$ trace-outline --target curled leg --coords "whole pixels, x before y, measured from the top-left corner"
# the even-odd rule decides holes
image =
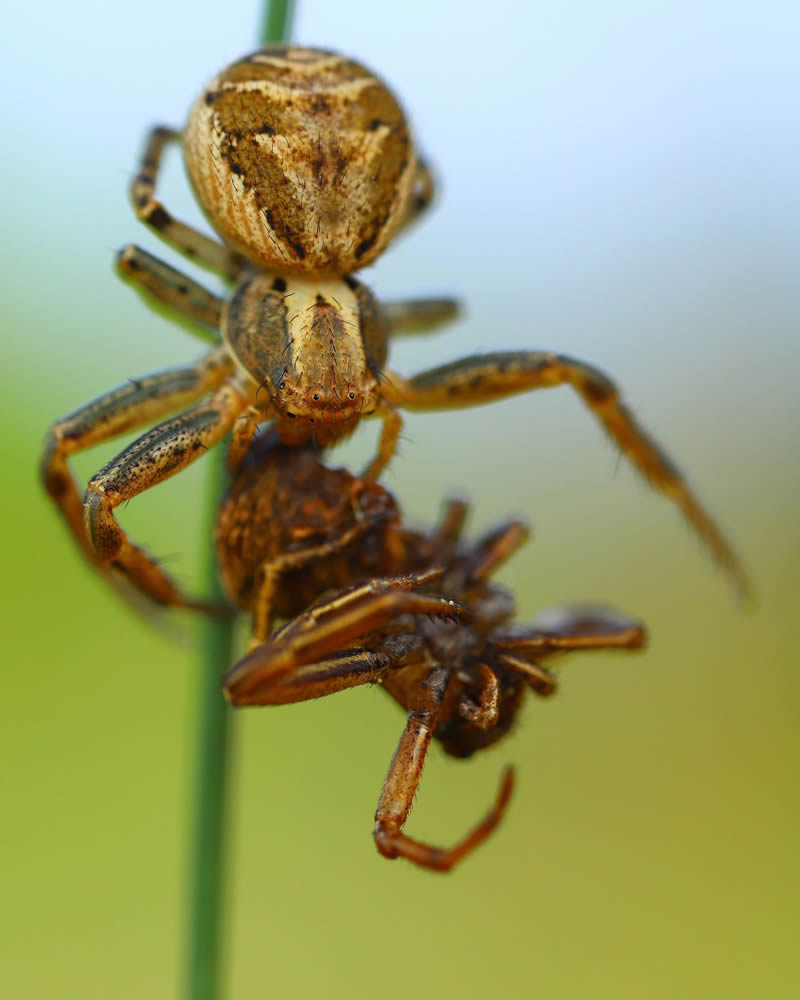
[[[114,459],[89,482],[84,507],[84,529],[90,553],[102,565],[111,566],[157,603],[190,607],[207,607],[185,597],[153,558],[132,542],[118,523],[114,514],[116,507],[188,466],[223,438],[247,403],[231,386],[226,385],[217,390],[208,403],[159,425],[133,443]]]
[[[131,244],[120,251],[117,257],[117,267],[120,275],[141,293],[149,306],[155,303],[181,315],[204,328],[202,332],[192,325],[190,329],[194,334],[211,343],[220,343],[219,330],[221,319],[222,300],[182,273],[141,248]]]
[[[221,348],[207,355],[190,368],[166,371],[132,380],[87,404],[55,423],[47,436],[40,465],[42,485],[58,507],[68,526],[73,537],[90,560],[97,563],[97,558],[84,532],[82,499],[67,462],[69,456],[160,418],[193,402],[219,386],[231,372],[232,366],[225,350]]]
[[[449,871],[484,841],[498,825],[508,804],[513,788],[513,770],[509,768],[504,774],[497,800],[488,814],[462,841],[450,848],[439,848],[410,838],[402,832],[419,785],[425,760],[444,697],[449,676],[446,668],[438,666],[433,668],[421,688],[416,701],[410,708],[407,724],[389,769],[376,812],[374,836],[379,852],[390,860],[401,856],[418,865],[437,871]]]
[[[422,373],[406,381],[391,373],[383,392],[388,404],[415,410],[430,410],[478,405],[526,391],[568,384],[575,389],[622,451],[651,485],[668,496],[679,506],[687,520],[708,547],[716,561],[731,574],[740,592],[746,596],[749,592],[749,584],[737,557],[727,540],[689,488],[678,470],[660,447],[638,423],[630,410],[621,400],[616,386],[601,372],[584,363],[568,357],[547,352],[504,352],[469,357]]]
[[[253,659],[258,659],[259,683],[251,689],[244,690],[226,678],[223,688],[228,699],[235,707],[254,706],[273,706],[310,700],[358,686],[380,682],[386,671],[400,668],[419,662],[424,653],[423,640],[417,635],[397,635],[389,638],[372,647],[350,649],[334,653],[308,664],[299,665],[287,672],[283,670],[271,671],[268,656],[260,649],[258,657],[245,657],[251,667]],[[228,677],[241,676],[243,661],[233,667]]]
[[[256,647],[227,673],[223,687],[227,698],[234,704],[249,704],[260,689],[273,688],[277,681],[296,672],[298,668],[337,654],[352,647],[369,645],[371,635],[383,629],[402,615],[430,615],[445,621],[461,621],[470,620],[466,610],[455,602],[434,595],[415,593],[413,588],[426,584],[435,577],[430,572],[408,576],[372,580],[340,592],[313,605],[305,612],[279,628],[269,640]]]
[[[200,265],[216,272],[233,281],[241,268],[242,258],[222,244],[204,235],[192,227],[175,219],[155,197],[155,191],[165,148],[169,143],[180,143],[183,137],[179,131],[163,126],[155,126],[148,134],[138,172],[131,185],[131,198],[137,217],[169,244],[195,261]]]

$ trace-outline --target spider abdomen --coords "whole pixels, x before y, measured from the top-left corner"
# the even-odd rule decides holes
[[[412,194],[415,160],[409,128],[402,109],[389,89],[361,64],[325,50],[278,46],[260,50],[232,64],[211,81],[191,110],[184,135],[185,161],[196,195],[210,222],[228,244],[267,270],[320,275],[345,275],[368,264],[382,251],[402,221]]]

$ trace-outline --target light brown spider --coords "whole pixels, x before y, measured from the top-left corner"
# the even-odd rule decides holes
[[[312,447],[284,447],[273,433],[256,438],[220,511],[217,526],[217,547],[229,597],[253,616],[254,639],[249,653],[231,669],[224,681],[225,694],[234,705],[276,705],[307,700],[368,683],[380,684],[408,713],[408,720],[386,777],[375,817],[374,839],[381,854],[447,872],[487,838],[501,820],[513,789],[513,770],[506,769],[494,807],[466,837],[451,848],[438,848],[407,836],[403,829],[418,788],[431,739],[437,739],[449,755],[464,758],[497,742],[510,731],[528,689],[543,697],[556,692],[556,678],[543,664],[568,651],[641,648],[647,638],[642,624],[608,609],[571,607],[547,613],[526,627],[510,624],[515,612],[512,594],[489,581],[494,571],[528,538],[525,525],[511,520],[472,545],[459,541],[468,506],[459,500],[448,503],[439,526],[428,534],[405,527],[393,497],[379,485],[324,466]],[[273,615],[291,619],[271,633]]]
[[[402,110],[384,84],[357,63],[327,51],[285,47],[268,48],[238,61],[214,79],[193,108],[184,134],[160,127],[151,132],[131,193],[138,216],[168,243],[236,284],[224,302],[183,274],[133,245],[121,251],[119,268],[144,294],[195,322],[221,331],[223,342],[190,367],[134,379],[53,424],[42,458],[42,481],[89,559],[105,570],[112,568],[158,603],[188,604],[159,566],[126,536],[113,513],[117,506],[186,467],[233,431],[231,462],[235,466],[260,422],[273,421],[284,443],[330,445],[351,433],[363,417],[373,415],[384,421],[377,455],[365,475],[376,479],[394,453],[402,422],[397,409],[429,410],[477,405],[524,391],[571,384],[645,479],[676,502],[686,518],[743,591],[747,582],[733,550],[666,455],[641,428],[607,376],[580,361],[552,352],[503,352],[467,357],[406,379],[385,369],[390,336],[432,328],[456,316],[457,304],[448,298],[382,303],[348,272],[369,262],[398,231],[409,225],[432,200],[431,175],[416,157]],[[187,170],[202,206],[227,243],[218,243],[174,218],[154,196],[165,144],[183,138]],[[84,504],[67,465],[69,455],[202,401],[144,434],[90,480]]]

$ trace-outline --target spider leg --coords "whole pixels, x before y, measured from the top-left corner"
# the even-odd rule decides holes
[[[566,384],[574,388],[603,425],[611,437],[648,482],[673,500],[681,509],[686,519],[708,547],[716,561],[730,573],[743,597],[749,595],[749,583],[735,553],[712,519],[691,491],[678,470],[656,442],[646,433],[620,398],[618,389],[604,374],[584,363],[566,356],[547,352],[503,352],[468,357],[419,374],[407,380],[392,373],[382,389],[387,404],[414,410],[429,410],[478,405],[522,392]]]
[[[116,507],[188,466],[224,437],[248,402],[231,385],[224,385],[216,391],[208,402],[154,428],[129,446],[89,481],[84,506],[84,529],[90,553],[101,565],[110,566],[119,571],[156,603],[208,610],[208,606],[185,597],[153,558],[132,543],[113,515]]]
[[[391,406],[381,403],[374,414],[383,420],[383,426],[379,442],[378,454],[360,476],[363,480],[376,481],[379,477],[396,451],[397,444],[403,425],[402,419],[398,412]]]
[[[256,647],[229,671],[224,680],[223,689],[228,700],[235,704],[247,704],[252,694],[264,687],[273,687],[276,681],[301,667],[345,650],[354,643],[360,646],[373,633],[385,628],[401,615],[430,615],[445,621],[469,621],[469,615],[463,607],[454,602],[438,596],[412,592],[413,588],[428,583],[434,574],[424,573],[407,576],[371,580],[358,586],[349,588],[317,603],[278,629],[269,640]]]
[[[641,649],[647,642],[647,630],[641,622],[608,608],[578,605],[554,609],[543,613],[535,619],[530,627],[516,627],[505,631],[497,630],[493,633],[493,643],[497,647],[526,656],[540,657],[568,651],[616,649]]]
[[[381,309],[389,327],[389,331],[392,336],[429,333],[457,319],[461,311],[461,306],[458,300],[450,298],[424,298],[420,299],[394,300],[381,303]]]
[[[232,692],[226,685],[225,690],[229,701],[237,707],[254,706],[272,706],[299,702],[321,697],[354,687],[379,682],[387,671],[415,664],[425,656],[424,641],[419,635],[395,635],[371,647],[349,649],[334,653],[308,664],[299,665],[287,672],[282,670],[274,676],[270,674],[267,660],[262,660],[259,667],[262,673],[260,684],[246,692]],[[238,663],[231,672],[239,669]]]
[[[467,563],[470,578],[474,580],[486,580],[501,565],[509,559],[529,539],[530,531],[527,525],[521,521],[513,520],[501,525],[478,542],[469,556]]]
[[[254,406],[250,405],[244,411],[236,420],[233,426],[227,459],[228,471],[234,474],[245,457],[260,424],[264,419],[264,414],[259,412]]]
[[[398,232],[403,232],[417,221],[430,207],[435,196],[435,178],[428,162],[422,156],[417,156],[412,195],[405,216],[400,224]]]
[[[272,632],[273,620],[272,609],[275,595],[282,575],[287,572],[309,566],[341,551],[350,545],[371,527],[370,519],[365,518],[343,532],[334,540],[298,551],[285,553],[266,563],[262,568],[263,578],[254,602],[253,627],[254,635],[250,645],[251,649],[266,641]]]
[[[229,280],[233,280],[242,268],[242,258],[222,244],[204,235],[194,228],[174,218],[154,196],[165,147],[170,143],[181,143],[182,133],[166,126],[156,126],[149,131],[139,166],[138,172],[131,184],[130,193],[134,209],[138,218],[147,225],[163,240],[192,259],[199,265],[219,273]]]
[[[212,343],[220,343],[219,331],[223,301],[186,275],[134,244],[129,244],[117,254],[117,269],[120,275],[140,293],[150,307],[165,306],[167,310],[179,313],[193,323],[200,324],[203,329],[198,330],[193,326],[188,327],[190,333]]]
[[[443,505],[439,523],[433,531],[433,536],[436,541],[436,547],[449,547],[457,544],[462,534],[464,526],[470,510],[470,504],[461,497],[451,497],[446,500]]]
[[[512,628],[504,634],[500,629],[493,633],[492,644],[502,666],[524,676],[532,689],[541,696],[549,696],[557,690],[557,681],[552,673],[540,665],[539,660],[549,656],[582,650],[641,649],[647,642],[647,631],[640,622],[607,608],[583,606],[557,608],[538,617],[531,627]]]
[[[402,832],[419,785],[426,756],[437,722],[449,679],[449,670],[437,665],[432,669],[411,705],[406,726],[388,771],[376,812],[374,836],[378,850],[387,859],[402,857],[416,864],[437,871],[449,871],[484,841],[497,827],[509,802],[513,787],[514,775],[511,767],[505,771],[497,800],[488,814],[462,841],[450,848],[440,848],[410,838]]]
[[[88,558],[97,565],[98,560],[85,534],[82,498],[66,461],[69,456],[178,410],[218,387],[233,370],[226,349],[220,348],[204,356],[193,367],[166,371],[133,380],[101,396],[58,421],[53,425],[46,439],[40,465],[42,482],[46,491],[57,505],[74,538]]]

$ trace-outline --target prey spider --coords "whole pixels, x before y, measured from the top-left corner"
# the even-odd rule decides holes
[[[455,846],[442,849],[409,837],[402,831],[419,785],[430,741],[437,738],[447,754],[464,758],[498,741],[511,729],[528,688],[543,697],[556,691],[556,678],[543,664],[568,651],[641,648],[647,638],[642,624],[608,609],[572,607],[550,612],[526,627],[510,624],[515,612],[512,594],[489,580],[494,572],[528,538],[525,524],[510,520],[473,545],[459,541],[468,505],[450,500],[438,526],[428,534],[405,527],[393,497],[379,485],[324,466],[312,446],[286,447],[273,432],[255,439],[217,516],[217,547],[229,598],[252,614],[254,636],[249,653],[230,670],[223,683],[226,696],[235,706],[274,705],[303,701],[368,683],[381,685],[408,713],[408,720],[386,777],[376,812],[374,834],[379,853],[440,871],[449,871],[493,832],[507,807],[513,787],[513,769],[505,771],[496,802],[481,822]],[[274,615],[290,619],[272,633]]]
[[[231,463],[235,467],[260,423],[273,421],[284,443],[330,445],[350,434],[364,416],[383,420],[378,452],[364,475],[376,480],[394,453],[402,424],[398,409],[429,410],[476,405],[534,389],[571,384],[640,473],[675,502],[716,559],[745,590],[746,578],[730,545],[660,447],[643,431],[607,376],[579,360],[551,352],[500,352],[466,357],[407,379],[385,369],[391,336],[431,328],[453,318],[458,310],[453,299],[426,299],[383,303],[351,272],[371,262],[432,201],[433,185],[429,171],[416,154],[404,113],[386,85],[360,64],[325,50],[280,46],[261,50],[231,65],[211,81],[191,110],[184,133],[160,126],[151,131],[131,192],[137,216],[169,244],[235,284],[225,301],[136,245],[120,253],[119,269],[148,297],[221,334],[223,341],[192,366],[134,379],[54,423],[41,462],[43,483],[88,559],[111,576],[114,571],[158,603],[202,607],[184,596],[157,563],[129,538],[115,517],[116,507],[188,466],[232,431]],[[224,242],[219,243],[173,217],[155,196],[165,146],[182,140],[188,175],[201,207]],[[198,405],[146,432],[90,479],[83,504],[68,466],[69,455],[169,415],[193,403]]]

